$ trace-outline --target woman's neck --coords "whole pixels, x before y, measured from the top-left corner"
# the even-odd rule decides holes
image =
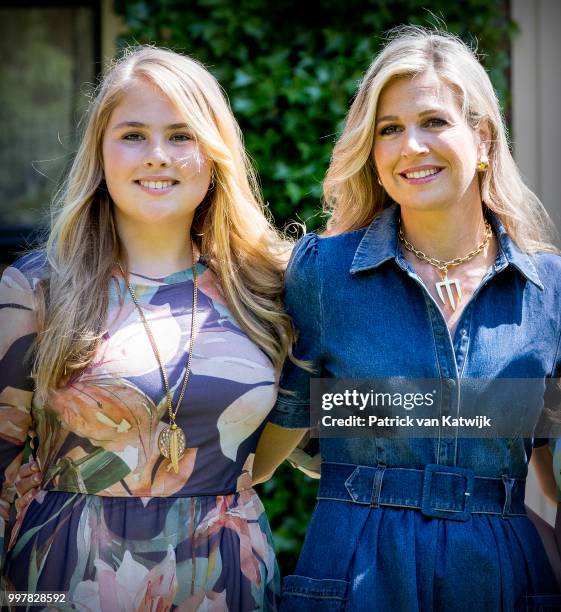
[[[430,257],[446,261],[463,256],[470,252],[483,240],[485,233],[485,227],[482,207],[478,206],[470,210],[464,210],[460,209],[440,211],[419,211],[401,207],[401,224],[404,235],[411,244],[418,250],[423,252]]]
[[[118,223],[118,233],[126,255],[128,268],[130,272],[154,278],[160,278],[187,268],[192,265],[192,258],[190,236],[191,223],[163,228],[159,226],[152,228],[141,227],[132,227],[128,224]]]

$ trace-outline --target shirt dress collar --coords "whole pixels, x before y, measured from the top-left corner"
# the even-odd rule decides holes
[[[397,259],[399,254],[398,229],[399,208],[395,203],[377,215],[366,229],[365,233],[356,250],[349,272],[353,274],[376,268],[388,260]],[[497,273],[509,265],[513,266],[527,279],[540,289],[544,289],[531,256],[520,249],[510,237],[498,217],[488,210],[487,215],[499,242],[499,250],[494,266]]]

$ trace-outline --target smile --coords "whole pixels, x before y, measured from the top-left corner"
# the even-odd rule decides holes
[[[426,183],[430,183],[436,180],[438,176],[444,169],[443,167],[431,166],[420,166],[409,168],[397,174],[410,185],[421,185]]]
[[[403,176],[408,179],[419,179],[424,178],[438,174],[443,168],[434,167],[410,172],[399,173]]]
[[[136,181],[140,186],[146,189],[155,190],[163,190],[168,189],[178,182],[173,180],[157,181],[148,181],[140,180]]]

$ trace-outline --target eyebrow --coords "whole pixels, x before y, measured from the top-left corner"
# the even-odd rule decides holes
[[[126,127],[139,128],[145,128],[150,127],[142,122],[130,121],[125,121],[127,122],[122,122],[113,127],[114,130],[121,129]],[[174,123],[176,124],[171,124],[165,127],[166,130],[187,129],[189,126],[185,123]]]
[[[440,113],[445,112],[444,109],[438,108],[426,110],[418,114],[421,118],[428,115]],[[386,121],[395,121],[399,120],[399,117],[395,115],[385,115],[379,118],[376,122],[376,124]]]

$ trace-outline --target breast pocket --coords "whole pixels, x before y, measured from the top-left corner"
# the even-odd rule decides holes
[[[348,595],[349,581],[335,579],[315,579],[297,575],[288,575],[283,582],[283,589],[280,612],[341,612],[345,610]]]

